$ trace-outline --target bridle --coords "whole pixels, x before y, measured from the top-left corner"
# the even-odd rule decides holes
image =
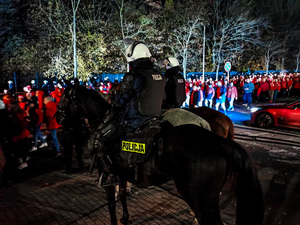
[[[71,87],[71,89],[66,92],[65,90],[64,94],[65,98],[69,99],[67,105],[63,107],[59,104],[57,107],[57,112],[59,113],[60,121],[61,122],[67,118],[67,114],[66,109],[68,108],[72,105],[74,111],[79,112],[81,111],[81,115],[82,113],[80,120],[83,121],[83,125],[86,126],[91,127],[93,126],[94,127],[98,125],[102,122],[103,118],[95,118],[97,119],[90,121],[92,120],[88,119],[88,114],[87,109],[83,106],[85,105],[80,104],[76,95],[76,88],[78,87],[74,86],[76,87]],[[105,115],[109,113],[109,110],[106,111]],[[71,111],[71,109],[68,110]]]
[[[67,93],[66,89],[64,93],[63,92],[64,97],[63,99],[62,97],[61,101],[65,99],[64,98],[67,98],[68,100],[68,105],[64,107],[62,107],[61,104],[58,104],[57,109],[56,117],[58,113],[59,114],[60,120],[61,123],[65,118],[66,120],[66,107],[67,109],[69,105],[70,107],[69,98],[71,102],[71,103],[75,109],[76,110],[78,110],[78,106],[76,101],[75,100],[75,96],[72,96],[74,92],[75,95],[75,88],[72,87]]]

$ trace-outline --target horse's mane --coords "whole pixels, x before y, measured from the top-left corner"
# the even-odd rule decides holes
[[[88,89],[82,86],[78,86],[77,88],[76,86],[75,93],[76,97],[78,98],[80,102],[88,111],[94,115],[98,115],[100,117],[104,115],[107,111],[107,110],[111,108],[111,105],[96,91],[92,89]]]

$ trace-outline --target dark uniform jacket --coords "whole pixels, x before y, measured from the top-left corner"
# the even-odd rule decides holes
[[[120,85],[120,93],[118,101],[121,104],[122,108],[120,116],[121,123],[127,127],[135,129],[142,125],[145,121],[153,117],[160,115],[162,106],[162,102],[165,94],[164,91],[166,80],[164,76],[156,70],[152,62],[148,59],[138,59],[131,63],[130,64],[130,72],[125,74],[123,80]]]
[[[186,99],[185,84],[185,80],[182,74],[181,73],[181,68],[178,66],[168,69],[164,74],[167,80],[166,87],[165,85],[166,98],[164,102],[164,108],[169,108],[180,107]]]

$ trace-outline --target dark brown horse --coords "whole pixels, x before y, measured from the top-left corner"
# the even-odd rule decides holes
[[[236,225],[261,225],[263,221],[264,208],[262,190],[254,166],[247,153],[240,145],[233,141],[222,137],[201,127],[193,125],[184,125],[173,127],[166,122],[157,136],[157,143],[153,149],[148,159],[132,168],[123,167],[119,160],[119,156],[121,151],[120,144],[120,136],[106,143],[107,152],[114,164],[115,169],[121,180],[120,184],[121,188],[120,194],[120,198],[123,208],[123,216],[121,220],[124,224],[128,224],[129,214],[127,207],[126,190],[126,185],[127,181],[141,186],[156,185],[166,181],[170,178],[174,180],[177,190],[193,211],[200,225],[219,225],[223,224],[221,219],[219,207],[219,195],[223,187],[225,182],[231,181],[236,194]],[[57,121],[61,123],[65,117],[76,115],[86,117],[95,128],[110,110],[110,104],[103,99],[98,93],[92,90],[88,90],[80,86],[76,87],[71,86],[66,89],[59,104],[57,117]],[[106,190],[108,200],[108,204],[112,225],[117,225],[115,194],[115,187],[107,187]]]

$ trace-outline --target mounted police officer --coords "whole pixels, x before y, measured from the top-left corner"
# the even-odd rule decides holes
[[[185,80],[181,72],[181,68],[178,61],[175,57],[168,57],[163,61],[165,62],[166,70],[165,74],[164,74],[167,80],[166,87],[165,85],[166,98],[164,101],[163,108],[179,108],[183,103],[186,99],[185,84]]]
[[[130,68],[129,72],[125,74],[123,80],[120,84],[120,91],[112,101],[113,108],[104,121],[99,127],[95,137],[94,146],[98,151],[98,155],[104,172],[101,184],[103,187],[113,185],[119,181],[117,177],[113,173],[112,166],[103,146],[103,142],[108,139],[112,134],[117,132],[119,137],[123,137],[126,133],[133,132],[148,120],[149,120],[160,115],[162,107],[162,102],[165,94],[164,91],[166,80],[164,76],[156,70],[154,65],[150,58],[151,54],[145,43],[137,41],[130,45],[126,50],[126,58]],[[114,115],[118,115],[118,122],[121,126],[116,129],[115,127],[117,123],[111,122]]]

